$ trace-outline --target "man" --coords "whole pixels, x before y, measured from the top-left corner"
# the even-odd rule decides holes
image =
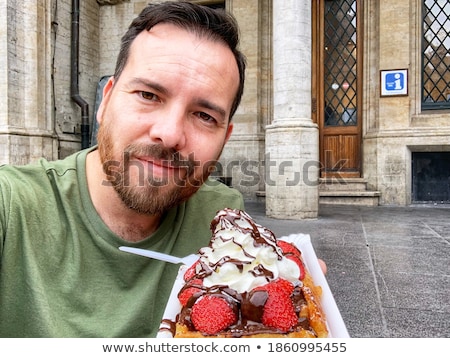
[[[225,13],[185,2],[169,2],[147,6],[132,23],[123,39],[114,76],[107,83],[97,117],[99,124],[98,147],[82,151],[60,161],[48,162],[44,160],[23,167],[3,166],[0,172],[0,337],[152,337],[156,334],[178,266],[118,251],[118,247],[124,245],[184,256],[207,244],[210,236],[209,224],[217,211],[225,207],[243,208],[243,199],[237,191],[207,179],[232,131],[231,119],[239,104],[243,92],[245,61],[238,49],[238,31],[235,21]]]

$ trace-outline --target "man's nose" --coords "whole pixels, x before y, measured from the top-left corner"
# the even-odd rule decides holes
[[[179,150],[185,146],[186,142],[186,124],[187,118],[185,112],[181,110],[174,109],[165,111],[160,117],[155,119],[150,129],[150,138],[156,143],[161,143],[164,147]]]

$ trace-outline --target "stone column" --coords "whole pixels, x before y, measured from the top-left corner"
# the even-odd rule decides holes
[[[0,85],[2,96],[0,107],[0,164],[25,164],[43,156],[52,159],[56,159],[58,147],[53,128],[51,93],[51,85],[50,12],[50,0],[30,1],[21,0],[14,1],[6,0],[0,6],[0,62],[1,66]]]
[[[311,113],[311,0],[285,0],[283,1],[273,1],[273,77],[274,115],[273,122],[266,127],[266,183],[265,187],[266,195],[266,214],[271,217],[282,219],[293,219],[318,218],[318,201],[319,149],[318,126],[312,122]]]

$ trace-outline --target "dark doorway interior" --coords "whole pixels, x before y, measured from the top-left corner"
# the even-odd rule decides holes
[[[414,152],[412,155],[412,160],[413,174],[412,181],[413,187],[412,198],[413,202],[429,202],[450,203],[450,152]]]

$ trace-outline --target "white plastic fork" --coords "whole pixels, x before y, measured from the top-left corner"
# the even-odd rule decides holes
[[[181,258],[170,255],[149,250],[130,247],[124,246],[120,246],[119,250],[126,252],[159,260],[175,264],[181,263],[190,266],[198,260],[199,256],[195,254],[191,254],[187,256]]]

